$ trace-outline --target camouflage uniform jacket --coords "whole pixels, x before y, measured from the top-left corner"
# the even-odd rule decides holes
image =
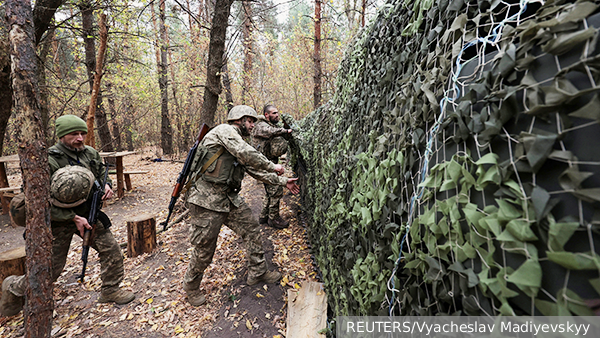
[[[243,140],[239,129],[236,125],[222,124],[212,129],[202,140],[201,145],[205,147],[210,148],[221,146],[234,157],[244,166],[247,173],[256,179],[269,184],[286,186],[288,178],[278,176],[274,172],[275,164],[271,162],[262,154]],[[229,192],[227,185],[207,182],[200,177],[190,189],[189,193],[188,202],[204,208],[218,212],[229,212],[231,203],[238,208],[243,201],[242,197],[237,193]],[[199,170],[198,167],[193,170]]]
[[[288,130],[284,128],[280,128],[271,122],[266,119],[263,115],[259,115],[257,121],[253,130],[253,143],[254,147],[262,153],[265,154],[266,145],[269,140],[276,136],[288,135]]]
[[[102,182],[104,178],[104,167],[102,159],[99,153],[94,148],[87,146],[81,151],[77,151],[71,150],[66,147],[60,142],[49,148],[48,152],[49,156],[50,176],[52,176],[56,170],[69,165],[79,165],[90,169],[98,181]],[[51,211],[51,215],[52,221],[62,222],[72,220],[77,215],[83,217],[87,217],[89,213],[89,207],[87,202],[75,208],[65,209],[52,206]],[[112,186],[112,182],[109,176],[106,182]]]

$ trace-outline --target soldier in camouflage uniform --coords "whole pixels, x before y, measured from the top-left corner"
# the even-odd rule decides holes
[[[253,131],[253,138],[255,148],[265,155],[268,159],[274,163],[278,163],[279,159],[287,150],[288,143],[283,137],[290,134],[293,130],[278,127],[279,117],[279,113],[276,107],[272,105],[266,105],[263,109],[264,116],[259,116]],[[278,185],[264,183],[266,195],[263,201],[263,208],[259,217],[259,223],[265,225],[280,229],[288,227],[289,223],[282,218],[279,213],[280,205],[280,201],[283,196],[283,188]]]
[[[98,152],[89,146],[85,146],[83,142],[87,133],[86,122],[74,115],[65,115],[56,119],[56,132],[59,142],[48,150],[51,180],[51,227],[53,238],[52,277],[54,281],[59,277],[64,267],[72,238],[74,234],[82,236],[85,228],[92,229],[86,220],[89,213],[89,203],[85,203],[94,180],[104,181],[104,166]],[[114,302],[118,304],[126,304],[135,298],[134,293],[118,288],[124,274],[122,252],[108,227],[110,223],[107,216],[103,215],[95,226],[92,247],[99,253],[102,285],[98,303]],[[22,309],[26,287],[26,276],[8,276],[2,284],[2,298],[0,302],[0,314],[6,316],[15,315]],[[108,179],[103,200],[113,197],[110,178]]]
[[[260,282],[267,283],[274,283],[282,277],[278,271],[268,271],[263,250],[259,223],[254,217],[251,210],[240,195],[238,195],[245,172],[257,179],[275,185],[285,186],[293,193],[299,193],[299,188],[294,181],[298,179],[279,177],[285,171],[281,165],[272,163],[263,155],[243,140],[242,136],[249,136],[258,114],[251,107],[242,105],[232,108],[228,116],[228,124],[222,124],[214,128],[203,138],[192,164],[191,186],[188,199],[191,214],[190,241],[193,246],[190,262],[184,278],[183,288],[187,294],[189,303],[197,307],[206,301],[205,296],[201,294],[200,286],[204,271],[211,262],[215,251],[219,232],[222,224],[227,226],[241,236],[246,246],[248,262],[248,275],[247,284],[252,285]]]

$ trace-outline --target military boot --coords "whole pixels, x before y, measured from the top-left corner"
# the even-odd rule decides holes
[[[97,301],[99,303],[106,303],[113,302],[117,304],[126,304],[132,301],[136,297],[133,293],[129,291],[123,290],[117,287],[113,287],[111,288],[102,289],[101,293]]]
[[[257,277],[249,276],[247,280],[247,284],[250,285],[254,285],[260,282],[268,284],[274,283],[281,279],[282,274],[277,271],[267,271],[262,275]]]
[[[268,220],[268,225],[274,228],[281,229],[283,229],[289,227],[289,222],[285,221],[280,215],[277,215],[275,218],[271,219]]]
[[[0,315],[7,317],[13,316],[17,314],[22,310],[24,303],[24,298],[26,297],[16,295],[9,290],[9,286],[14,280],[18,276],[10,276],[5,278],[2,284],[2,297],[0,300]]]
[[[191,305],[196,307],[202,305],[206,303],[206,299],[199,288],[200,283],[195,283],[189,284],[184,282],[183,284],[183,288],[187,295],[188,301]]]
[[[266,217],[262,218],[259,218],[259,224],[262,225],[268,225],[268,218]]]

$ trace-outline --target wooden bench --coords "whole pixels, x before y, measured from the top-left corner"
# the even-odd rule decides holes
[[[123,173],[125,182],[126,190],[130,191],[132,188],[131,182],[130,175],[142,174],[146,174],[149,173],[149,170],[131,170],[129,171],[124,171]],[[116,171],[109,171],[109,174],[115,174],[116,176]]]
[[[20,186],[15,186],[13,187],[8,187],[0,188],[0,192],[6,192],[17,191],[21,190],[22,187]]]

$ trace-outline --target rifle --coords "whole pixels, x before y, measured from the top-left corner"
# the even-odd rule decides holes
[[[161,223],[163,226],[163,232],[166,230],[168,223],[173,211],[175,204],[181,193],[184,187],[191,170],[192,163],[194,159],[199,145],[202,140],[210,129],[207,124],[203,123],[200,130],[198,137],[195,143],[190,150],[187,157],[182,170],[179,175],[175,186],[172,193],[170,203],[168,209],[169,210],[168,215],[165,221]]]
[[[88,256],[91,242],[91,236],[102,207],[102,198],[105,192],[105,188],[108,176],[109,168],[109,164],[105,163],[106,170],[105,171],[103,183],[99,183],[97,179],[94,182],[92,198],[91,197],[90,211],[87,220],[89,225],[91,225],[92,229],[85,229],[84,231],[82,253],[82,258],[83,266],[81,275],[77,277],[80,278],[80,282],[83,283],[88,260]]]

